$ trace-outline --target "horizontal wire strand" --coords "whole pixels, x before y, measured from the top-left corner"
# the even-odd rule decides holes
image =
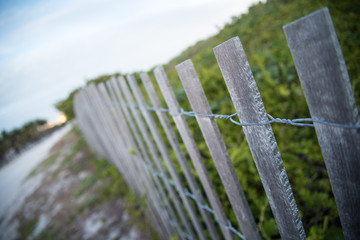
[[[172,113],[169,109],[152,107],[148,106],[142,107],[138,105],[122,104],[117,103],[112,101],[112,105],[138,109],[142,111],[156,111],[165,112],[174,117],[183,115],[186,116],[193,117],[197,116],[202,117],[212,117],[216,118],[229,120],[233,123],[239,126],[254,126],[265,125],[274,123],[278,123],[296,126],[301,127],[314,127],[314,124],[305,122],[309,122],[316,123],[333,127],[343,128],[350,129],[360,129],[360,124],[354,125],[346,124],[329,122],[324,120],[312,118],[299,118],[295,119],[275,118],[268,113],[266,113],[267,117],[271,120],[263,122],[255,122],[241,123],[233,118],[237,116],[237,112],[229,115],[215,114],[205,114],[192,111],[186,111],[181,108],[179,113]]]
[[[245,240],[245,237],[238,231],[233,227],[229,219],[226,224],[220,221],[215,212],[212,208],[210,208],[208,204],[204,203],[202,203],[197,199],[195,195],[190,192],[187,188],[183,189],[181,189],[177,188],[175,182],[170,179],[166,177],[161,173],[155,170],[151,165],[144,162],[139,159],[135,159],[141,163],[151,174],[163,180],[163,181],[167,181],[170,185],[174,186],[177,191],[184,194],[195,202],[199,208],[201,208],[214,215],[215,219],[216,222],[221,226],[228,229],[234,233],[235,235],[244,240]],[[187,234],[181,230],[185,235],[190,236]]]
[[[271,120],[263,122],[254,122],[242,123],[233,119],[237,116],[237,112],[229,115],[217,114],[204,114],[192,111],[185,111],[181,108],[179,113],[172,113],[169,109],[152,107],[148,106],[142,107],[138,105],[122,104],[117,103],[119,102],[112,102],[111,105],[138,109],[142,111],[158,111],[167,113],[173,117],[180,116],[186,116],[193,117],[197,116],[202,117],[210,117],[229,120],[233,123],[239,126],[254,126],[265,125],[274,123],[278,123],[302,127],[315,127],[312,123],[316,123],[329,126],[350,129],[360,129],[360,125],[353,125],[337,123],[330,122],[318,119],[310,118],[285,119],[279,118],[275,118],[266,112],[266,116]],[[139,160],[150,172],[153,176],[160,178],[174,186],[176,190],[180,193],[181,192],[191,199],[196,203],[198,207],[203,209],[215,216],[215,221],[222,227],[228,229],[241,239],[245,240],[245,237],[238,231],[234,228],[228,219],[226,224],[220,221],[212,208],[210,208],[208,204],[204,204],[199,201],[194,194],[193,194],[186,189],[181,189],[177,188],[175,184],[172,180],[165,177],[164,175],[157,171],[151,166],[140,160]],[[177,229],[179,233],[182,236],[187,239],[191,239],[189,235],[181,229]],[[170,220],[170,224],[178,228],[173,222],[174,221]],[[313,122],[311,123],[305,123],[307,122]]]

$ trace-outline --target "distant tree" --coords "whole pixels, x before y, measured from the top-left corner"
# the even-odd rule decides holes
[[[33,142],[37,140],[41,137],[48,133],[47,131],[43,132],[38,130],[39,127],[47,123],[47,121],[43,119],[38,119],[25,123],[22,127],[14,129],[8,132],[4,130],[1,132],[0,141],[0,159],[4,160],[6,155],[11,149],[17,153],[18,153],[28,144]]]

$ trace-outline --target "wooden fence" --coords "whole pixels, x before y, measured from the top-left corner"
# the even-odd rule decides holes
[[[193,64],[190,59],[175,66],[197,121],[212,157],[239,225],[233,227],[227,218],[186,120],[163,68],[158,66],[153,72],[168,109],[164,109],[151,81],[147,73],[141,73],[140,77],[153,107],[148,107],[134,76],[120,77],[98,85],[91,84],[82,90],[75,96],[74,107],[77,123],[89,144],[100,154],[106,157],[115,164],[126,180],[138,193],[146,196],[150,214],[162,237],[167,240],[177,232],[182,239],[234,239],[239,237],[245,239],[261,239],[260,234],[223,140]],[[360,135],[358,114],[355,101],[346,67],[328,9],[324,8],[283,27],[309,107],[330,179],[336,202],[344,234],[347,239],[357,239],[360,235]],[[289,180],[261,97],[239,38],[235,37],[215,47],[214,52],[238,115],[280,233],[282,239],[307,239]],[[176,134],[176,128],[184,144],[201,183],[201,188],[195,179]],[[174,164],[170,151],[174,152],[190,190],[184,187],[184,182]],[[155,112],[171,148],[167,146],[150,110]],[[168,121],[170,116],[177,128]],[[200,191],[203,187],[205,195]]]

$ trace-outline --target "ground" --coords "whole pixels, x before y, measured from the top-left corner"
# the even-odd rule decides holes
[[[34,179],[40,178],[41,182],[24,200],[14,213],[11,219],[6,219],[1,215],[0,225],[4,225],[5,220],[15,231],[7,236],[0,234],[3,239],[121,239],[155,239],[159,238],[146,213],[146,206],[141,196],[136,196],[127,185],[114,166],[104,159],[97,157],[95,153],[90,150],[81,135],[75,130],[70,130],[63,138],[52,147],[47,158],[38,165],[26,178],[23,183],[30,182]]]

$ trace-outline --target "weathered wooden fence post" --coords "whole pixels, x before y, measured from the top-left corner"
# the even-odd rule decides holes
[[[358,111],[346,66],[328,8],[324,8],[284,26],[284,29],[310,111],[312,118],[338,123],[353,125],[359,123]],[[336,201],[343,230],[346,239],[359,239],[360,233],[360,130],[329,126],[314,122],[314,124]]]
[[[134,123],[134,119],[131,115],[128,108],[124,106],[126,103],[115,78],[111,78],[109,82],[107,82],[108,88],[112,92],[113,98],[118,100],[120,104],[119,105],[119,109],[122,113],[131,129],[139,146],[141,152],[144,158],[143,160],[146,162],[147,166],[150,166],[152,170],[154,169],[149,155],[142,139],[140,135],[141,135],[138,129],[135,125],[135,122],[140,125],[139,128],[143,130],[142,125],[143,125],[141,121],[136,117]],[[164,206],[164,212],[166,209],[167,217],[176,222],[176,216],[172,206],[170,202],[167,197],[166,193],[158,177],[154,176],[153,179],[158,191],[158,197],[164,201],[165,208]],[[143,137],[145,138],[148,136],[142,132]],[[173,236],[174,231],[171,229],[169,229]],[[134,109],[131,109],[136,113]]]
[[[215,165],[223,184],[231,204],[244,236],[248,239],[261,239],[260,235],[253,216],[249,207],[244,193],[235,171],[218,127],[213,117],[210,117],[195,115],[197,121],[214,161]],[[212,114],[210,107],[194,67],[191,60],[187,60],[175,66],[193,110],[194,111],[201,114]]]
[[[148,200],[148,204],[150,209],[154,206],[153,204],[160,200],[155,198],[154,191],[155,190],[152,184],[151,177],[148,173],[148,169],[145,168],[143,164],[141,164],[142,160],[138,149],[129,130],[124,118],[114,102],[110,98],[106,89],[104,83],[100,83],[97,87],[99,90],[104,103],[104,108],[108,110],[108,112],[113,114],[113,124],[118,126],[120,131],[119,133],[121,140],[120,140],[125,152],[128,154],[126,158],[122,159],[122,164],[132,165],[131,169],[135,176],[135,180],[143,184],[143,190],[147,191],[142,193],[147,196]],[[156,223],[160,220],[155,218],[154,222]],[[165,229],[161,232],[165,232],[167,229],[165,224]],[[161,209],[157,209],[158,213]],[[166,221],[163,222],[166,224]]]
[[[167,179],[163,179],[166,189],[171,197],[171,199],[174,204],[176,212],[178,213],[181,220],[176,223],[179,229],[181,226],[181,222],[183,223],[186,230],[189,235],[190,235],[193,239],[195,235],[192,229],[181,206],[181,202],[180,202],[172,185],[166,180],[169,179],[167,172],[162,164],[161,159],[158,153],[155,145],[153,142],[144,122],[143,121],[138,110],[134,108],[135,102],[127,85],[124,78],[120,77],[118,81],[124,94],[128,104],[130,104],[130,109],[134,116],[135,120],[139,127],[142,135],[143,135],[145,142],[149,149],[151,153],[156,166],[163,177],[167,178]],[[174,221],[177,220],[174,213],[172,217]]]
[[[100,120],[100,117],[105,117],[106,114],[113,112],[115,106],[107,97],[106,90],[100,85],[99,87],[102,94],[102,99],[99,99],[100,95],[88,93],[94,104],[91,104],[89,100],[84,101],[79,97],[85,93],[84,90],[77,94],[74,102],[75,106],[76,116],[79,123],[77,123],[82,130],[85,136],[93,135],[86,141],[90,140],[92,145],[99,151],[102,152],[101,149],[117,142],[107,134],[103,134],[107,131],[103,128],[110,126],[112,122],[105,123],[100,121],[90,125],[91,122]],[[167,232],[166,235],[164,229],[167,229],[168,221],[166,221],[160,217],[156,217],[157,213],[162,209],[158,206],[158,202],[154,197],[155,193],[150,185],[150,181],[143,179],[148,175],[144,174],[141,174],[139,181],[146,185],[148,194],[148,200],[149,212],[153,220],[156,224],[156,227],[162,226],[164,227],[159,229],[159,233],[163,236],[163,239],[167,239],[174,234]],[[128,155],[128,157],[122,157],[119,163],[122,165],[128,165],[125,171],[130,172],[129,165],[133,162],[129,161],[132,157]],[[119,137],[124,137],[124,133],[118,132]],[[104,114],[97,112],[99,106]],[[122,145],[116,145],[117,148],[122,148]],[[128,135],[126,144],[130,141]],[[110,120],[111,116],[108,115],[107,119]],[[121,127],[123,130],[126,126],[122,125]],[[116,132],[116,130],[112,127],[112,131]],[[138,165],[139,169],[142,167],[139,163]],[[134,177],[131,181],[137,181]],[[112,116],[118,120],[123,120]],[[136,175],[139,171],[135,170]],[[102,138],[104,142],[100,141]],[[99,104],[95,104],[96,101]],[[137,164],[137,160],[134,164]],[[131,174],[134,174],[133,170]],[[121,173],[125,175],[127,174]]]
[[[105,104],[100,95],[97,88],[94,84],[90,84],[87,89],[89,95],[89,99],[92,103],[97,112],[98,116],[102,118],[102,126],[105,132],[105,138],[108,138],[108,143],[111,147],[114,154],[114,160],[117,165],[122,173],[127,176],[130,186],[133,186],[137,194],[141,194],[141,188],[138,181],[134,174],[135,174],[134,169],[133,171],[131,160],[128,162],[122,162],[121,159],[126,158],[132,159],[130,158],[128,153],[124,151],[124,145],[121,141],[119,131],[113,120],[111,115],[109,114],[108,109],[104,107]]]
[[[296,204],[283,162],[270,124],[265,125],[253,126],[244,126],[243,129],[261,179],[281,235],[283,239],[306,239],[305,233]],[[264,106],[244,51],[239,38],[235,37],[221,44],[214,48],[215,54],[236,110],[242,123],[257,122],[267,122],[268,120]]]
[[[233,239],[230,229],[225,227],[227,219],[220,201],[218,196],[213,185],[208,172],[203,161],[198,148],[185,119],[183,115],[180,114],[180,107],[173,90],[167,77],[163,67],[157,67],[154,71],[155,76],[162,93],[171,113],[174,114],[173,117],[175,123],[179,131],[181,137],[185,145],[196,170],[198,172],[200,180],[204,188],[206,194],[217,218],[217,220],[225,225],[221,225],[221,229],[223,233],[225,239],[229,240]]]
[[[172,148],[173,149],[183,171],[188,184],[189,184],[191,190],[200,202],[205,202],[200,192],[199,186],[197,184],[195,179],[191,173],[190,167],[188,165],[184,154],[182,150],[174,132],[168,119],[165,112],[159,110],[162,108],[160,100],[149,77],[147,73],[141,73],[140,77],[144,85],[153,106],[158,109],[156,113],[165,132]],[[199,210],[204,220],[209,231],[210,235],[213,239],[219,239],[216,229],[210,216],[202,207]]]
[[[205,240],[204,230],[196,215],[195,210],[191,204],[189,198],[185,194],[183,185],[177,173],[174,165],[171,158],[164,141],[163,140],[149,111],[143,109],[142,113],[144,118],[147,123],[157,145],[169,171],[170,175],[173,179],[181,199],[188,213],[197,233],[199,238]],[[144,99],[136,82],[136,79],[132,75],[128,75],[127,78],[131,88],[140,107],[141,108],[145,108],[146,104]],[[185,222],[185,228],[189,223]],[[194,236],[190,230],[189,234]]]

